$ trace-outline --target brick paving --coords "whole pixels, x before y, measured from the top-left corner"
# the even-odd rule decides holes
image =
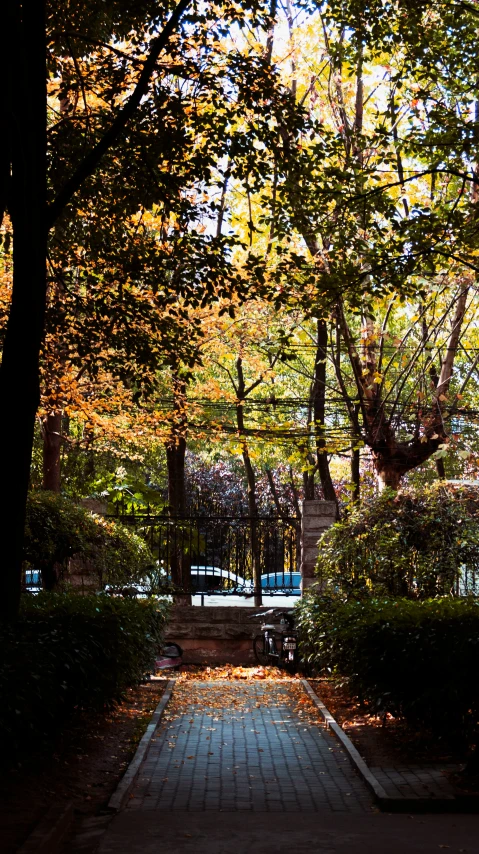
[[[372,797],[340,746],[325,728],[316,710],[299,683],[268,681],[257,683],[208,682],[190,681],[177,683],[172,699],[153,739],[127,806],[127,810],[296,812],[365,813],[372,809]]]
[[[390,797],[401,799],[450,799],[454,797],[454,791],[447,777],[445,772],[450,771],[457,772],[461,766],[456,764],[446,765],[430,765],[386,766],[370,766],[371,771]]]

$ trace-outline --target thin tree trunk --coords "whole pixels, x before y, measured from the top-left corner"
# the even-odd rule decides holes
[[[175,531],[173,544],[171,550],[171,572],[173,584],[181,591],[175,597],[176,604],[191,605],[191,556],[185,547],[184,538],[190,539],[185,524],[182,520],[186,512],[185,456],[186,452],[186,431],[187,427],[186,408],[186,385],[183,379],[174,371],[173,382],[174,405],[173,410],[173,422],[170,439],[166,446],[167,467],[168,475],[168,503],[170,516],[178,521],[172,523],[171,530]]]
[[[290,482],[292,493],[292,499],[296,514],[299,521],[301,520],[301,510],[298,490],[294,478],[294,473],[291,465],[289,469]]]
[[[259,549],[258,514],[256,491],[256,479],[254,469],[252,465],[245,433],[244,414],[245,385],[242,361],[240,355],[236,361],[238,379],[236,412],[238,431],[242,446],[242,454],[247,484],[247,496],[250,521],[250,531],[253,569],[254,595],[254,603],[258,608],[262,604],[261,581],[261,570]]]
[[[166,449],[168,477],[168,504],[171,515],[176,516],[184,515],[186,507],[185,468],[186,440],[184,436],[178,436],[173,439]]]
[[[275,506],[278,514],[280,518],[284,521],[288,521],[288,515],[283,508],[279,497],[273,475],[270,469],[267,469],[266,471],[268,482],[273,500]]]
[[[43,445],[43,489],[57,493],[60,493],[61,487],[61,448],[62,438],[61,434],[62,426],[62,413],[57,411],[47,414],[42,421]]]
[[[0,404],[3,412],[0,421],[0,446],[2,450],[2,499],[0,505],[0,541],[2,545],[2,595],[0,603],[0,616],[12,619],[17,612],[20,598],[24,522],[36,413],[39,401],[39,356],[43,333],[46,298],[46,266],[47,232],[45,227],[46,211],[46,63],[45,6],[43,0],[7,0],[7,17],[11,16],[12,26],[6,40],[14,45],[10,63],[14,71],[6,82],[11,88],[9,99],[11,113],[9,117],[12,139],[10,213],[13,231],[13,290],[0,370]]]
[[[435,460],[436,465],[436,469],[437,473],[439,479],[445,480],[446,479],[446,475],[444,461],[441,457]]]
[[[270,0],[270,8],[269,12],[270,18],[270,25],[267,36],[265,56],[265,60],[267,64],[271,64],[274,39],[275,20],[277,9],[277,0]]]
[[[353,443],[351,450],[351,479],[353,487],[352,496],[353,503],[359,503],[360,499],[360,452],[358,448],[355,448]]]
[[[249,454],[249,452],[246,440],[243,440],[243,462],[245,470],[247,482],[247,493],[250,522],[251,545],[253,569],[253,576],[255,593],[254,598],[255,606],[261,606],[262,602],[261,583],[261,570],[259,548],[258,513],[256,494],[256,478]]]
[[[339,518],[339,505],[330,472],[329,463],[326,450],[326,442],[324,433],[326,389],[326,366],[328,333],[326,319],[317,319],[317,345],[312,393],[313,411],[317,459],[317,463],[324,499],[335,503],[336,509],[336,517]]]
[[[307,471],[303,471],[303,486],[304,500],[315,500],[315,495],[314,472]]]
[[[360,449],[357,447],[358,439],[353,429],[353,434],[351,446],[351,479],[353,488],[352,493],[352,502],[359,505],[361,492],[360,471]],[[357,421],[359,414],[359,406],[357,403],[354,408],[355,417],[355,421]]]

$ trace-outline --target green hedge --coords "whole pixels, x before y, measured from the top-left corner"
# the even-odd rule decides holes
[[[418,490],[406,489],[398,493],[388,491],[354,511],[348,518],[336,524],[323,535],[316,570],[324,589],[347,596],[407,596],[417,598],[430,598],[437,595],[446,595],[457,590],[459,579],[462,592],[479,592],[479,488],[470,486],[439,483]],[[478,576],[477,589],[475,581],[476,569]]]
[[[301,647],[304,658],[318,672],[339,674],[348,678],[352,691],[369,702],[374,712],[403,716],[414,725],[432,730],[436,735],[464,743],[472,743],[477,738],[479,715],[479,604],[478,600],[445,598],[420,602],[405,600],[368,600],[343,602],[309,593],[296,608],[301,637]]]
[[[67,498],[50,492],[30,493],[27,504],[24,556],[29,565],[41,571],[44,586],[51,590],[57,583],[66,569],[69,558],[76,556],[80,557],[91,565],[101,587],[108,584],[121,586],[155,573],[156,568],[153,555],[144,540],[129,528],[114,520],[95,515]]]
[[[17,622],[0,626],[0,750],[9,754],[24,750],[55,733],[75,709],[84,707],[97,710],[110,706],[122,697],[127,687],[140,683],[151,670],[167,617],[169,607],[165,602],[133,601],[99,595],[44,594],[24,598]]]

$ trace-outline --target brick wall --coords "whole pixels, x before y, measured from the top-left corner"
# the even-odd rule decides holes
[[[261,619],[248,619],[252,613],[265,612],[268,608],[258,609],[247,607],[207,607],[186,606],[176,605],[172,607],[172,614],[166,633],[167,640],[177,641],[184,650],[184,663],[246,665],[255,663],[252,647],[252,639],[259,631]]]

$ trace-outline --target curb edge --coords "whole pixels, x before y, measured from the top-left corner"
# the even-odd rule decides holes
[[[464,811],[464,805],[456,797],[431,799],[417,798],[400,798],[389,795],[377,779],[348,736],[337,722],[306,679],[300,679],[304,689],[318,709],[326,724],[327,728],[332,730],[346,751],[350,760],[368,787],[372,792],[380,808],[385,811],[392,812],[422,813],[429,812],[443,812],[447,813]]]
[[[120,811],[130,790],[134,783],[139,772],[140,767],[148,750],[151,740],[160,721],[166,707],[171,697],[177,680],[173,678],[168,680],[165,690],[139,743],[136,751],[123,776],[119,782],[115,791],[108,802],[108,809],[116,813]]]
[[[366,763],[357,750],[350,739],[331,714],[327,708],[312,688],[306,679],[300,679],[303,687],[308,695],[320,712],[326,724],[327,728],[332,730],[345,749],[348,754],[350,759],[378,801],[386,800],[390,799],[385,790],[373,774]]]

